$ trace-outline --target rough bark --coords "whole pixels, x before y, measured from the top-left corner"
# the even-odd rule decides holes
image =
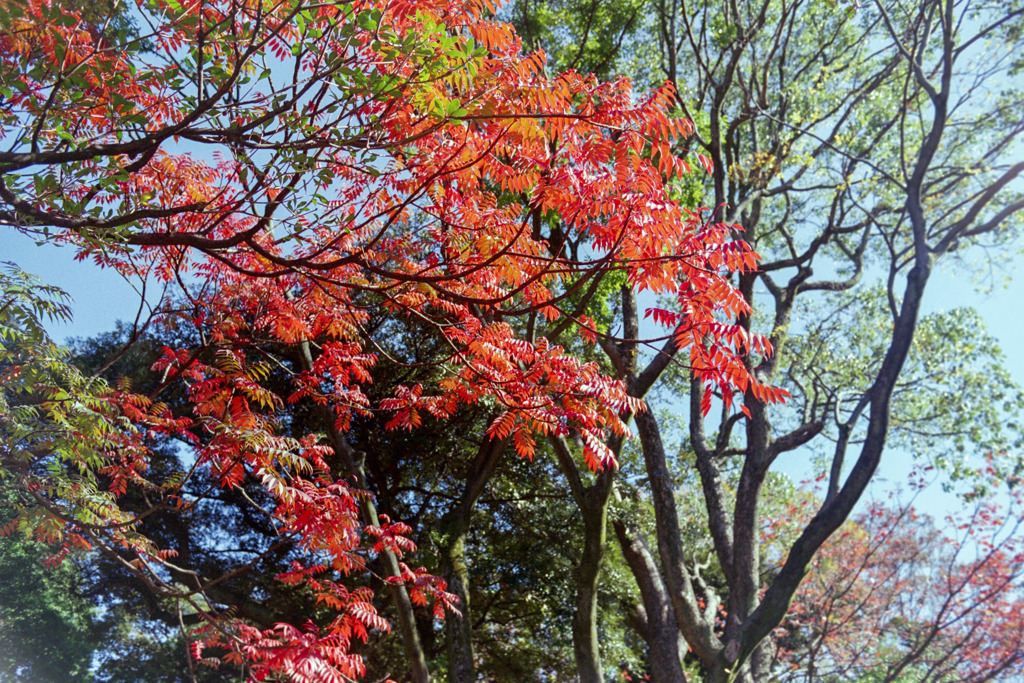
[[[606,548],[607,530],[607,513],[614,477],[611,471],[601,473],[592,487],[586,492],[584,505],[580,507],[584,526],[584,547],[577,570],[577,598],[573,626],[573,637],[574,651],[581,683],[604,683],[604,679],[598,634],[598,583]]]
[[[689,570],[686,566],[675,499],[675,488],[669,471],[663,443],[657,420],[649,409],[636,416],[636,424],[648,476],[655,516],[657,543],[662,569],[677,623],[684,637],[696,655],[706,666],[711,664],[721,647],[714,632],[714,619],[717,602],[709,595],[701,610]]]
[[[675,618],[670,597],[659,573],[657,564],[644,539],[627,526],[622,520],[616,520],[613,525],[622,552],[639,586],[646,618],[644,638],[648,646],[648,662],[653,683],[675,683],[686,680],[682,668],[682,655],[686,649],[686,643],[682,638]]]
[[[449,616],[445,621],[446,638],[449,661],[448,680],[452,683],[467,683],[476,680],[475,659],[472,641],[472,623],[470,619],[471,611],[469,586],[470,582],[465,548],[466,532],[449,538],[445,560],[446,568],[444,573],[449,591],[458,597],[460,604],[461,617]]]
[[[576,569],[576,601],[573,622],[573,640],[574,654],[581,683],[604,683],[597,627],[598,605],[598,583],[605,550],[607,534],[607,514],[613,488],[615,472],[610,470],[601,471],[591,486],[585,486],[568,445],[562,437],[554,437],[551,441],[559,465],[566,477],[584,525],[583,546]]]

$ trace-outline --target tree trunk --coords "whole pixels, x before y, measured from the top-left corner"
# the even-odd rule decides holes
[[[408,592],[403,584],[396,584],[391,586],[392,599],[397,613],[397,617],[412,681],[416,683],[429,683],[430,676],[418,630],[412,604]],[[387,577],[401,577],[402,574],[397,557],[390,550],[384,549],[380,555]],[[367,498],[361,501],[360,507],[364,521],[368,525],[380,526],[375,505],[371,499]],[[360,482],[366,481],[362,475],[362,468],[358,468],[360,473],[357,477]]]
[[[635,417],[655,512],[657,544],[664,580],[672,605],[677,624],[688,644],[705,665],[711,665],[721,646],[714,630],[715,611],[717,606],[713,592],[708,592],[702,608],[695,591],[694,582],[686,566],[675,498],[675,488],[669,471],[659,426],[650,406]]]
[[[685,650],[685,642],[681,637],[668,593],[658,571],[658,567],[643,538],[634,533],[623,521],[617,520],[613,525],[624,556],[640,588],[646,616],[646,631],[644,635],[648,648],[648,661],[653,683],[676,683],[685,680],[682,665],[682,654]]]
[[[404,585],[400,583],[389,586],[397,615],[397,619],[413,683],[429,683],[430,677],[409,594]],[[368,491],[365,471],[354,450],[337,427],[331,409],[325,404],[320,404],[318,408],[332,446],[347,472],[355,478],[355,487]],[[363,524],[375,526],[380,525],[376,507],[372,497],[360,498],[359,505]],[[379,554],[387,577],[401,577],[402,573],[397,557],[387,548]],[[301,342],[299,346],[301,368],[306,372],[311,372],[314,367],[309,342]]]
[[[459,598],[461,617],[449,616],[445,621],[446,638],[449,661],[448,679],[450,683],[471,683],[476,680],[475,661],[472,639],[472,624],[470,618],[469,574],[465,551],[465,541],[468,533],[464,532],[456,536],[449,538],[445,560],[446,567],[445,576],[449,590]]]
[[[580,683],[604,683],[597,626],[598,608],[598,584],[607,535],[607,514],[614,475],[612,471],[603,471],[598,475],[596,483],[587,489],[583,498],[584,504],[580,506],[584,525],[584,548],[577,571],[577,591],[576,610],[573,622],[573,643]]]
[[[473,647],[470,595],[470,580],[465,548],[473,510],[476,502],[494,473],[505,449],[506,441],[487,438],[481,445],[469,469],[462,495],[458,503],[447,513],[443,522],[443,529],[446,539],[444,551],[444,574],[449,590],[459,598],[461,617],[450,616],[445,623],[446,636],[449,659],[448,680],[452,683],[472,683],[476,681],[475,658]]]

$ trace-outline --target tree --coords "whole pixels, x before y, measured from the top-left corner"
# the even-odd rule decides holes
[[[15,273],[4,281],[3,485],[18,495],[5,532],[20,530],[60,546],[55,562],[78,546],[101,552],[191,624],[195,658],[241,665],[255,678],[279,674],[297,680],[341,680],[362,675],[366,666],[354,643],[389,627],[371,602],[368,579],[389,590],[413,681],[430,677],[412,605],[433,598],[438,617],[457,603],[442,581],[401,562],[414,549],[407,526],[379,512],[365,460],[347,437],[357,421],[387,412],[390,429],[417,429],[427,416],[446,421],[465,405],[485,404],[493,413],[479,455],[490,462],[505,442],[529,459],[538,436],[579,438],[587,467],[609,473],[616,463],[606,435],[622,435],[643,403],[621,383],[552,342],[571,328],[596,335],[585,308],[608,273],[622,273],[631,290],[672,294],[687,321],[673,333],[674,345],[695,344],[698,380],[727,398],[744,389],[772,402],[784,393],[754,381],[736,355],[742,348],[768,353],[767,342],[725,323],[747,309],[726,277],[754,266],[756,256],[725,227],[678,205],[664,183],[688,168],[671,150],[671,139],[693,132],[689,121],[668,118],[671,88],[637,96],[623,79],[608,84],[570,72],[546,79],[541,54],[523,54],[509,26],[482,18],[489,7],[479,2],[312,4],[301,2],[156,2],[139,7],[138,31],[96,29],[97,19],[70,8],[32,0],[2,9],[0,135],[11,143],[0,155],[0,223],[29,235],[73,243],[81,255],[133,277],[181,285],[185,302],[160,311],[158,324],[183,333],[184,344],[164,347],[153,368],[161,379],[147,394],[81,373],[41,329],[40,313],[66,311]],[[211,499],[249,506],[277,540],[245,549],[248,558],[218,577],[189,562],[189,544],[161,545],[144,533],[146,519],[167,513],[193,515]],[[299,626],[282,622],[266,627],[233,612],[219,586],[284,550],[294,559],[280,580],[306,591],[333,614]],[[426,327],[445,350],[426,383],[397,384],[387,397],[367,393],[384,340],[408,319]],[[481,489],[470,480],[450,519],[453,549]],[[157,444],[171,440],[182,453],[180,472],[154,467]],[[288,404],[312,417],[307,432],[292,435]],[[174,390],[188,410],[174,409],[162,399]]]
[[[1015,489],[1009,510],[980,498],[966,516],[948,519],[955,532],[951,535],[941,532],[929,516],[920,514],[911,506],[876,503],[841,530],[822,550],[784,626],[778,654],[782,680],[963,681],[1011,680],[1020,676],[1024,660],[1024,603],[1020,592],[1024,569],[1024,556],[1020,548],[1020,490]]]
[[[0,593],[0,625],[5,635],[5,647],[0,662],[0,681],[89,681],[90,656],[94,648],[92,634],[94,605],[80,597],[78,589],[82,582],[75,568],[69,564],[57,569],[45,567],[43,563],[47,553],[35,544],[6,539],[0,543],[0,569],[5,577]]]
[[[962,315],[918,321],[922,293],[935,258],[1011,232],[1022,205],[1014,184],[1022,168],[1007,160],[1021,126],[1019,92],[989,93],[991,80],[1016,68],[1012,52],[974,54],[982,40],[1019,41],[1020,10],[1010,5],[974,10],[951,1],[908,7],[880,3],[853,13],[803,2],[723,5],[587,3],[580,44],[559,43],[552,58],[610,72],[625,45],[639,63],[658,45],[670,86],[640,97],[622,80],[604,84],[570,71],[549,79],[540,53],[521,54],[515,34],[479,4],[394,2],[336,6],[236,2],[146,5],[135,32],[97,31],[95,17],[37,3],[3,9],[3,130],[12,147],[0,154],[0,221],[29,234],[69,241],[104,265],[182,287],[184,300],[162,309],[154,326],[179,335],[155,361],[156,381],[147,389],[99,382],[54,356],[36,323],[42,300],[13,289],[5,390],[19,410],[5,413],[5,482],[20,495],[18,527],[74,543],[82,536],[156,593],[183,623],[205,624],[207,652],[244,661],[256,674],[357,671],[374,657],[353,640],[384,624],[365,585],[390,592],[412,681],[445,664],[452,680],[473,680],[480,671],[564,670],[565,664],[507,662],[493,634],[516,640],[514,623],[571,623],[576,670],[585,682],[605,679],[601,639],[629,619],[655,680],[681,680],[685,668],[713,679],[764,679],[771,673],[774,633],[818,549],[849,517],[891,437],[956,434],[967,412],[951,415],[941,396],[984,387],[991,344],[964,351],[974,331]],[[759,534],[777,479],[771,470],[782,453],[803,447],[827,452],[825,502],[788,545],[767,548]],[[184,563],[192,538],[161,545],[145,524],[164,514],[196,519],[203,505],[248,510],[246,562]],[[277,626],[274,615],[231,614],[247,568],[271,568],[295,560],[283,575],[297,593],[336,612],[310,610],[311,626]],[[430,596],[450,606],[447,587],[411,570],[413,557],[434,557],[460,601],[442,647],[410,603]],[[545,565],[503,537],[511,529],[529,529],[541,543],[569,537]],[[513,584],[532,596],[573,596],[573,613],[533,614],[524,600],[508,600]],[[543,496],[570,495],[579,513],[529,525],[517,505],[547,512]],[[999,409],[985,404],[981,439],[993,451],[1007,440]],[[416,556],[399,519],[430,523],[429,552]],[[505,450],[538,456],[535,484],[501,462]],[[627,566],[636,580],[637,601],[606,581]],[[693,147],[710,180],[685,172],[680,146]],[[682,397],[690,406],[677,425],[653,409]],[[169,441],[181,443],[180,474],[153,466],[180,457],[156,452]],[[473,555],[507,547],[528,570]],[[681,480],[699,485],[703,511],[679,493]],[[855,287],[878,268],[883,286],[872,294]],[[914,339],[942,339],[949,354],[914,346]],[[955,473],[970,471],[946,448],[939,454]],[[533,45],[567,35],[523,31]],[[622,34],[610,29],[609,17],[630,17]],[[635,420],[640,449],[622,437]],[[611,521],[622,558],[607,548]],[[783,410],[776,382],[795,396]],[[302,624],[301,610],[280,621]]]
[[[1013,159],[1022,127],[1020,89],[998,87],[1020,68],[1011,46],[1019,45],[1022,13],[1010,4],[983,8],[953,2],[879,3],[844,10],[825,3],[651,2],[644,46],[659,45],[651,70],[677,84],[678,107],[698,125],[687,143],[713,162],[704,201],[764,256],[759,266],[734,280],[752,312],[737,319],[744,330],[762,330],[776,353],[746,355],[746,367],[761,381],[787,387],[795,399],[780,408],[747,391],[743,414],[718,404],[708,420],[706,394],[699,385],[675,387],[689,406],[683,457],[675,458],[654,410],[636,417],[646,476],[640,497],[653,503],[652,544],[624,521],[617,538],[633,569],[649,618],[646,640],[654,680],[679,680],[687,645],[710,680],[767,680],[771,666],[769,635],[783,618],[817,550],[842,525],[862,497],[890,439],[918,437],[921,451],[962,474],[962,454],[945,448],[954,440],[920,440],[920,434],[953,435],[966,420],[936,393],[913,391],[931,379],[937,359],[957,375],[975,358],[941,336],[938,350],[924,349],[908,368],[926,284],[936,261],[976,243],[999,245],[1016,235],[1023,204],[1018,185],[1023,166]],[[788,559],[776,573],[764,571],[759,529],[763,521],[765,481],[782,454],[803,448],[829,452],[820,474],[830,481],[825,501],[784,554]],[[686,552],[676,484],[689,470],[699,474],[699,490],[722,584],[705,581],[707,570]],[[603,530],[615,483],[604,481],[577,498],[583,515],[594,522],[589,544],[598,559],[605,545]],[[635,377],[629,358],[647,340],[630,316],[637,306],[623,298],[620,342],[603,347],[624,377]],[[577,653],[583,680],[601,680],[595,629],[581,623],[576,633],[589,645]],[[983,395],[987,440],[1005,444],[1016,436],[1002,427],[1002,405]],[[966,340],[952,316],[928,323]],[[864,275],[881,281],[880,297],[857,288]],[[508,16],[528,22],[534,3],[520,3]],[[644,52],[601,56],[628,65]],[[681,351],[668,342],[656,358],[675,359]],[[582,39],[552,30],[560,46]],[[1010,396],[1016,391],[1003,378],[995,395]],[[996,53],[979,49],[983,41],[1002,46]],[[950,383],[967,387],[969,371]],[[1000,466],[1012,472],[1016,464],[1009,456]],[[680,319],[664,316],[669,331]],[[633,395],[652,388],[642,382]]]

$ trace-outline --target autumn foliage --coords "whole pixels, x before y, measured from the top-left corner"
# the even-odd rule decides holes
[[[1024,548],[1020,545],[1021,489],[1015,480],[1011,491],[975,499],[967,511],[936,520],[894,497],[870,503],[867,510],[848,523],[822,549],[785,622],[776,632],[776,656],[782,680],[954,681],[975,682],[1018,676],[1024,664]]]
[[[671,88],[636,94],[626,79],[605,83],[573,71],[550,76],[542,53],[524,53],[511,27],[494,20],[487,0],[327,4],[288,0],[156,0],[136,6],[138,35],[109,32],[69,4],[32,1],[3,8],[0,57],[6,80],[0,105],[0,136],[14,146],[0,154],[0,221],[26,233],[73,244],[81,256],[129,275],[182,284],[189,298],[159,321],[170,330],[189,330],[195,345],[167,349],[152,369],[162,380],[149,396],[75,375],[40,349],[46,334],[24,327],[32,311],[6,321],[10,339],[37,338],[4,358],[4,382],[24,402],[7,424],[33,423],[4,444],[2,482],[19,490],[18,516],[7,525],[65,548],[79,544],[105,550],[162,596],[178,599],[206,621],[193,652],[200,662],[243,664],[257,681],[278,674],[297,680],[344,680],[364,673],[352,642],[389,627],[371,605],[369,592],[343,579],[367,574],[367,557],[411,551],[410,528],[377,515],[343,436],[354,418],[386,413],[389,428],[414,430],[426,420],[446,420],[466,405],[487,404],[498,411],[487,432],[529,459],[539,436],[578,435],[590,469],[616,467],[606,437],[627,432],[625,420],[645,407],[618,381],[548,340],[543,330],[576,328],[585,339],[609,338],[585,312],[601,276],[621,271],[630,285],[673,302],[648,312],[690,353],[689,365],[704,387],[706,412],[716,391],[727,405],[745,392],[770,403],[783,393],[755,382],[740,357],[771,353],[770,346],[730,322],[750,310],[727,276],[755,268],[757,257],[733,231],[673,201],[668,184],[691,168],[677,153],[693,129],[689,121],[670,116]],[[119,503],[127,493],[142,491],[165,508],[189,509],[181,482],[201,470],[229,489],[257,479],[275,503],[266,513],[279,537],[309,557],[279,579],[305,588],[338,614],[327,626],[281,624],[261,632],[210,602],[174,554],[136,533],[140,520]],[[432,383],[402,386],[376,403],[366,396],[380,352],[367,322],[373,313],[414,320],[442,338],[450,352]],[[413,603],[433,602],[437,616],[458,608],[442,581],[400,563],[386,582],[404,587]],[[168,480],[149,477],[149,447],[160,437],[187,444],[195,467]],[[325,415],[321,430],[296,439],[280,429],[285,406],[302,403]],[[174,416],[160,397],[176,387],[187,397],[191,414]],[[289,388],[274,390],[267,381],[272,372],[286,372]],[[25,297],[13,284],[5,294],[5,311]]]

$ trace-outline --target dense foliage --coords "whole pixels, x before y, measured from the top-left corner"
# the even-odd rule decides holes
[[[0,461],[3,561],[40,590],[3,599],[0,624],[33,650],[43,634],[9,614],[59,615],[67,645],[50,664],[81,680],[226,680],[242,673],[256,680],[604,680],[620,675],[657,680],[981,680],[1018,675],[1024,663],[1018,509],[981,504],[953,532],[899,506],[878,506],[850,519],[888,445],[902,445],[979,495],[1018,496],[1013,417],[1023,401],[973,312],[920,314],[925,288],[937,259],[1013,240],[1023,204],[1015,142],[1024,125],[1020,90],[993,84],[1018,72],[1023,11],[1008,2],[982,8],[954,0],[848,8],[813,2],[572,1],[495,6],[485,1],[154,0],[129,7],[20,0],[0,10],[0,225],[57,244],[162,294],[143,303],[137,320],[66,350],[49,338],[44,321],[70,315],[64,294],[9,266],[0,280]],[[803,453],[822,491],[792,485],[777,465],[786,452]],[[7,677],[45,677],[42,661],[19,655]],[[49,547],[46,574],[33,541]],[[968,457],[988,456],[982,473]]]

